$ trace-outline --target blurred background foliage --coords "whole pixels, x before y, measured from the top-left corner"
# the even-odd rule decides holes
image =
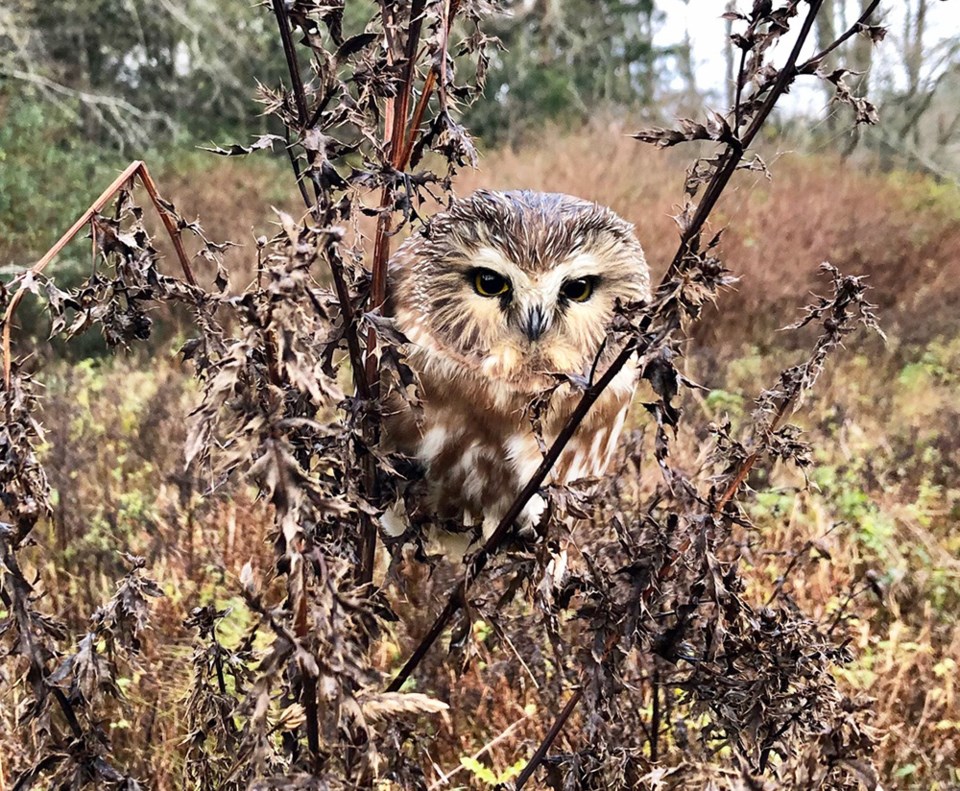
[[[50,228],[64,228],[118,168],[133,158],[146,158],[155,171],[204,168],[213,158],[193,158],[183,153],[212,141],[246,143],[253,136],[274,131],[252,97],[258,82],[275,88],[286,72],[270,15],[252,2],[223,3],[212,0],[8,0],[0,6],[0,265],[28,262],[52,242]],[[484,98],[466,110],[466,123],[485,148],[521,144],[541,134],[546,124],[570,130],[599,119],[629,124],[668,122],[677,115],[702,116],[705,107],[722,107],[731,100],[738,52],[725,37],[732,24],[720,17],[736,3],[716,0],[505,0],[487,32],[501,42],[489,64]],[[880,57],[865,36],[854,37],[835,52],[825,67],[851,69],[858,94],[868,90],[885,123],[856,133],[848,117],[819,87],[795,88],[796,98],[778,118],[796,149],[854,155],[881,169],[908,168],[954,184],[960,169],[960,19],[936,0],[901,0],[885,13],[891,31]],[[862,0],[827,0],[818,19],[820,42],[829,41],[859,14]],[[354,0],[346,4],[345,28],[359,32],[376,4],[373,0]]]
[[[253,136],[275,131],[253,98],[258,83],[276,88],[285,72],[271,16],[253,2],[222,3],[210,0],[8,0],[0,6],[0,268],[24,265],[39,256],[124,164],[143,157],[156,174],[195,172],[217,167],[213,155],[190,153],[208,143],[247,143]],[[489,64],[484,98],[465,110],[466,123],[484,150],[530,142],[548,127],[571,131],[587,123],[610,122],[621,134],[634,124],[667,123],[680,114],[701,118],[705,109],[730,103],[738,53],[726,37],[731,24],[720,17],[736,3],[716,0],[505,0],[486,32],[500,41]],[[868,90],[885,122],[866,131],[855,132],[848,115],[818,87],[796,87],[794,99],[778,117],[781,128],[772,139],[787,140],[793,150],[835,153],[887,171],[904,168],[929,174],[939,183],[955,184],[960,168],[960,19],[936,0],[902,0],[885,12],[891,30],[880,57],[865,36],[855,37],[836,51],[824,68],[850,68],[858,94]],[[862,0],[827,0],[819,17],[818,39],[827,42],[859,15]],[[372,0],[353,0],[346,4],[346,31],[359,33],[377,3]],[[74,244],[56,268],[68,277],[78,269],[82,253]],[[259,172],[284,163],[279,147],[256,163]],[[465,40],[473,31],[459,30]]]
[[[0,94],[5,138],[17,130],[70,143],[79,159],[84,144],[128,156],[138,152],[167,150],[217,138],[242,139],[269,131],[250,96],[257,81],[275,87],[285,68],[274,41],[272,19],[253,3],[224,3],[206,0],[10,0],[0,7]],[[620,117],[665,119],[728,100],[738,53],[724,37],[723,13],[737,4],[718,0],[505,0],[497,4],[501,12],[488,30],[501,44],[489,67],[486,95],[468,114],[469,127],[487,144],[519,140],[552,121],[573,127],[602,113]],[[855,37],[838,50],[827,65],[859,72],[858,90],[868,89],[887,120],[881,131],[862,140],[847,133],[849,126],[824,94],[821,101],[794,107],[787,112],[808,122],[815,143],[845,130],[836,146],[847,153],[860,144],[883,151],[889,165],[905,163],[955,174],[960,133],[960,24],[936,0],[901,0],[887,12],[891,43],[877,59],[866,37]],[[829,41],[859,15],[861,0],[827,0],[818,19],[820,42]],[[354,0],[346,4],[346,28],[359,30],[376,4],[371,0]],[[18,151],[4,139],[8,159]]]

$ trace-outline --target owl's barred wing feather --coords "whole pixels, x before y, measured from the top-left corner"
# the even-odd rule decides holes
[[[553,391],[539,424],[548,445],[564,425],[580,395],[569,381],[556,387],[557,374],[580,377],[595,363],[618,303],[649,298],[649,272],[632,227],[608,209],[569,196],[529,192],[499,193],[480,191],[433,218],[427,227],[403,244],[391,263],[388,309],[409,342],[406,360],[419,377],[422,414],[418,423],[395,392],[385,394],[385,445],[420,462],[426,484],[420,511],[431,514],[437,523],[496,524],[543,459],[530,417],[531,400],[548,388]],[[597,402],[560,457],[551,479],[557,484],[602,475],[614,451],[633,394],[635,369],[627,366]],[[524,519],[534,520],[544,505],[531,500]]]

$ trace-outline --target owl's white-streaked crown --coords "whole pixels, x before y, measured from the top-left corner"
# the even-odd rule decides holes
[[[478,375],[508,381],[519,390],[533,390],[543,386],[549,373],[581,374],[591,364],[607,332],[617,301],[626,303],[649,298],[649,270],[632,226],[606,207],[567,195],[526,191],[500,192],[481,190],[453,204],[405,242],[391,261],[391,310],[401,331],[416,345],[432,356],[438,355]]]

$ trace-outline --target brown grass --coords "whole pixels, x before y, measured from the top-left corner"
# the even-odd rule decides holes
[[[960,781],[960,706],[955,682],[960,658],[959,471],[960,406],[955,401],[960,352],[954,307],[960,294],[960,198],[920,178],[863,173],[835,160],[793,156],[772,157],[774,181],[743,173],[721,205],[721,220],[731,223],[722,248],[728,265],[743,278],[699,328],[689,350],[688,373],[712,392],[685,402],[690,417],[676,444],[677,464],[695,466],[708,423],[727,412],[737,422],[791,354],[789,347],[757,349],[770,325],[794,320],[797,296],[814,285],[816,265],[827,259],[846,272],[869,274],[891,342],[884,350],[852,341],[853,351],[828,374],[798,416],[819,451],[812,487],[781,469],[757,486],[775,493],[758,499],[751,509],[758,528],[755,586],[766,591],[788,555],[814,540],[790,580],[797,606],[815,616],[838,609],[851,583],[873,573],[881,587],[858,598],[853,662],[839,673],[846,691],[876,700],[871,724],[880,740],[875,757],[886,787],[946,788]],[[60,370],[47,380],[48,463],[59,498],[59,514],[42,540],[57,549],[35,570],[51,611],[63,612],[71,626],[84,623],[120,571],[113,554],[120,549],[144,555],[167,596],[154,606],[154,633],[165,637],[146,641],[142,665],[124,689],[135,718],[113,728],[118,759],[157,788],[176,788],[184,729],[181,697],[189,682],[190,631],[181,626],[192,608],[209,602],[234,609],[220,632],[225,645],[237,644],[248,625],[237,597],[239,568],[251,557],[259,569],[270,568],[269,516],[246,490],[227,498],[206,497],[180,474],[184,415],[197,397],[174,363],[153,361],[149,369],[135,360]],[[595,135],[566,136],[529,150],[490,152],[477,173],[464,173],[457,184],[461,195],[479,186],[557,190],[603,200],[636,224],[654,269],[662,271],[677,242],[673,214],[686,163],[671,154],[657,153],[609,129],[610,149],[598,152]],[[530,754],[552,718],[510,651],[476,628],[471,637],[482,657],[460,678],[440,651],[427,662],[418,686],[450,702],[451,710],[439,727],[429,756],[446,772],[476,752],[498,774]],[[296,205],[282,173],[269,166],[221,161],[199,173],[161,175],[160,190],[187,215],[199,214],[209,235],[247,243],[231,256],[240,281],[249,276],[252,236],[269,232],[269,204]],[[395,669],[417,632],[427,626],[435,595],[447,589],[442,574],[410,580],[395,602],[410,630],[382,642],[379,660],[385,671]],[[557,751],[579,748],[576,722],[571,723],[554,746]],[[0,740],[13,739],[9,705],[0,716]],[[464,768],[451,783],[487,787]],[[652,469],[641,485],[650,489],[656,482]],[[511,736],[488,746],[509,727]],[[18,693],[7,686],[5,704]]]

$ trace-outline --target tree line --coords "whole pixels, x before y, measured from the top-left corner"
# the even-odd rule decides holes
[[[98,146],[117,149],[161,148],[178,137],[196,143],[218,138],[243,139],[271,131],[267,115],[250,97],[258,81],[270,88],[281,80],[285,66],[273,43],[270,16],[253,4],[192,0],[10,0],[0,11],[0,98],[9,115],[26,103],[40,103],[51,118],[64,118],[72,133]],[[706,12],[696,25],[731,26],[734,13],[749,9],[750,2],[705,3],[695,11],[688,0],[503,0],[489,4],[497,11],[485,35],[493,39],[483,70],[485,78],[484,99],[465,112],[466,125],[488,144],[519,141],[549,123],[574,127],[601,114],[666,122],[710,102],[733,102],[738,48],[718,34],[715,46],[724,48],[725,73],[698,77],[698,64],[720,53],[696,51],[689,32],[672,42],[662,35],[668,21],[672,31],[684,26],[679,19]],[[960,156],[960,32],[944,30],[945,12],[932,0],[905,0],[891,7],[883,21],[891,26],[891,60],[876,64],[868,40],[857,35],[839,45],[823,68],[842,74],[851,91],[862,97],[870,86],[872,99],[886,119],[880,130],[854,133],[832,101],[831,85],[826,86],[821,118],[811,119],[816,143],[848,154],[862,145],[875,149],[890,164],[908,165],[940,175],[956,174]],[[866,0],[827,0],[817,20],[817,43],[827,42],[857,19]],[[377,3],[372,0],[344,4],[344,29],[357,34]],[[461,23],[454,39],[465,47],[477,33]]]

